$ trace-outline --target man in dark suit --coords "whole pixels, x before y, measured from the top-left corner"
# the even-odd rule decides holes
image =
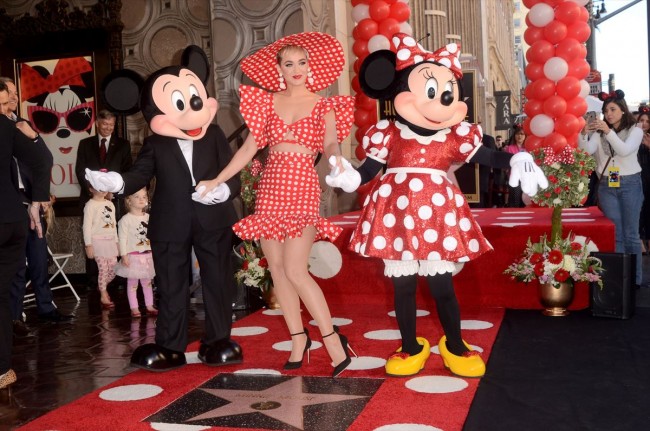
[[[11,367],[11,353],[13,340],[12,321],[9,303],[11,280],[25,257],[25,244],[29,219],[39,236],[43,234],[39,215],[41,208],[49,206],[49,178],[52,165],[52,155],[42,141],[35,140],[39,135],[24,121],[14,123],[5,116],[9,100],[9,96],[6,84],[0,82],[0,146],[0,205],[2,209],[0,213],[0,390],[16,381],[16,376]],[[26,211],[14,182],[11,166],[14,162],[14,157],[30,168],[33,174],[33,202]]]
[[[29,276],[34,293],[38,317],[42,320],[58,322],[71,320],[73,316],[60,313],[53,302],[53,297],[49,282],[48,265],[48,248],[45,236],[39,237],[34,229],[30,229],[27,236],[26,261],[23,261],[12,282],[11,293],[11,307],[14,331],[14,335],[19,337],[28,335],[32,333],[23,320],[23,302],[26,291],[27,277],[27,268],[29,268]],[[31,171],[28,166],[17,160],[12,166],[14,172],[13,176],[16,181],[16,185],[26,206],[32,202],[33,178]],[[24,121],[16,115],[18,100],[15,84],[12,79],[5,77],[0,77],[0,82],[6,83],[9,94],[9,103],[5,115],[14,122]],[[42,212],[40,219],[44,233],[47,229]],[[46,145],[40,136],[37,139],[39,145]]]
[[[108,110],[102,110],[97,113],[96,126],[97,135],[80,140],[77,152],[75,171],[80,188],[80,203],[83,207],[92,196],[85,178],[85,170],[89,169],[94,171],[103,169],[120,173],[125,172],[132,166],[132,160],[131,147],[129,141],[113,135],[117,116]],[[94,259],[86,259],[86,273],[88,280],[88,285],[93,287],[97,285],[98,269]],[[118,220],[124,213],[123,197],[119,197],[115,199],[116,214]]]

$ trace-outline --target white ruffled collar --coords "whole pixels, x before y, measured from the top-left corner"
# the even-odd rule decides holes
[[[450,128],[443,129],[434,134],[430,136],[423,136],[416,133],[410,129],[407,125],[403,124],[398,121],[393,122],[400,131],[400,137],[403,139],[414,139],[419,143],[425,145],[429,145],[433,142],[442,143],[446,141],[447,135],[451,132]]]

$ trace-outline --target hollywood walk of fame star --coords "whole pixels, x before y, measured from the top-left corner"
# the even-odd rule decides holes
[[[304,429],[303,412],[303,406],[366,398],[367,396],[309,393],[303,392],[303,386],[302,377],[295,377],[261,391],[234,389],[219,389],[201,388],[201,390],[230,402],[226,405],[216,408],[187,420],[187,422],[249,413],[260,413],[285,423],[299,429]]]

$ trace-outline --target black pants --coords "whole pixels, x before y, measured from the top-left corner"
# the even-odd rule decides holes
[[[151,241],[156,277],[156,285],[160,300],[156,331],[156,344],[175,351],[185,351],[188,342],[189,282],[188,275],[191,271],[191,250],[193,246],[199,263],[205,311],[205,336],[202,341],[209,344],[222,339],[229,338],[232,324],[232,304],[236,292],[236,288],[231,263],[232,247],[232,231],[230,227],[215,231],[207,232],[200,228],[198,220],[193,219],[192,237],[185,242],[171,242]]]
[[[12,223],[4,223],[0,224],[0,375],[6,373],[11,367],[11,357],[13,338],[13,331],[11,314],[9,302],[11,281],[20,265],[25,259],[25,246],[28,227],[26,221]]]

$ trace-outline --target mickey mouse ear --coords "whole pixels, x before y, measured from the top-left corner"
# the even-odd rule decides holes
[[[195,73],[204,84],[207,84],[210,73],[210,64],[207,56],[203,49],[195,45],[191,45],[184,49],[182,54],[181,65]]]
[[[144,84],[144,79],[134,71],[126,69],[121,69],[112,72],[107,75],[102,82],[101,91],[104,103],[114,112],[127,115],[133,114],[139,111],[139,102],[140,92]]]

